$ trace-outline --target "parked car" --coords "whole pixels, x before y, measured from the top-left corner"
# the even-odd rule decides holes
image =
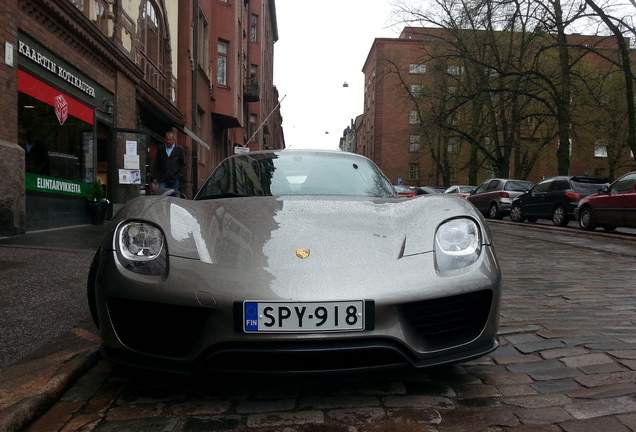
[[[415,197],[417,195],[416,193],[411,187],[399,185],[394,185],[394,187],[400,197],[407,198]]]
[[[111,220],[107,234],[92,263],[87,284],[89,310],[100,332],[102,355],[114,363],[184,373],[208,370],[242,372],[328,372],[401,367],[425,368],[477,358],[496,349],[501,289],[501,275],[488,225],[474,207],[459,197],[436,195],[421,199],[400,199],[390,181],[373,162],[362,156],[343,151],[288,150],[241,153],[222,161],[192,200],[165,196],[146,196],[129,200]]]
[[[485,181],[478,186],[466,199],[470,202],[481,212],[491,218],[496,219],[500,219],[504,216],[509,214],[513,199],[532,187],[532,183],[523,180],[494,178]]]
[[[416,189],[416,194],[418,195],[431,194],[435,194],[442,193],[446,190],[443,188],[432,186],[421,186]]]
[[[456,186],[452,186],[445,190],[445,193],[450,194],[458,194],[462,197],[465,198],[473,192],[476,188],[476,186],[460,185],[454,185]]]
[[[609,231],[616,229],[618,227],[627,227],[636,228],[636,171],[627,174],[621,177],[607,187],[602,187],[599,193],[593,194],[581,199],[577,207],[574,212],[575,217],[578,221],[581,228],[585,230],[593,230],[599,226]]]
[[[513,200],[510,215],[511,221],[522,222],[526,219],[532,223],[539,219],[546,219],[551,220],[555,226],[564,226],[574,219],[574,211],[580,199],[596,192],[603,186],[609,185],[606,178],[587,176],[559,176],[543,180],[536,184],[528,191]]]

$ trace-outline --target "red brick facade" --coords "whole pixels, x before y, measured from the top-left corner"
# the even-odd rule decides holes
[[[80,191],[74,194],[51,193],[30,187],[28,172],[26,183],[26,205],[5,202],[0,195],[0,214],[18,221],[11,233],[87,222],[86,197],[93,177],[98,176],[105,183],[107,196],[115,210],[130,198],[148,193],[155,149],[164,142],[164,134],[171,129],[177,132],[177,142],[185,148],[187,173],[181,180],[181,193],[190,198],[216,165],[238,146],[253,150],[284,147],[277,91],[273,84],[273,47],[277,37],[275,0],[228,1],[210,0],[169,2],[162,0],[105,1],[97,0],[6,0],[0,6],[0,18],[3,55],[6,47],[13,47],[13,65],[2,63],[0,73],[3,85],[0,101],[0,122],[7,151],[14,153],[23,140],[17,133],[27,125],[54,147],[50,153],[59,161],[77,160],[78,171],[69,174],[59,167],[52,177]],[[88,123],[67,122],[64,131],[49,121],[20,119],[18,112],[31,113],[18,106],[18,70],[24,70],[37,82],[56,89],[65,100],[76,100],[95,115]],[[227,43],[227,81],[221,86],[218,82],[218,41]],[[124,158],[131,150],[139,157],[140,183],[121,183],[136,167]],[[0,162],[0,172],[16,171],[19,188],[25,190],[24,168]],[[52,110],[52,102],[39,100],[34,96],[40,114]],[[71,72],[62,79],[61,69]],[[22,217],[12,217],[26,213],[26,227]]]
[[[440,49],[443,29],[406,28],[399,38],[379,38],[374,41],[363,68],[365,80],[364,120],[357,131],[357,152],[374,160],[394,184],[401,178],[406,185],[417,186],[448,186],[452,184],[468,184],[468,162],[471,146],[464,140],[459,140],[453,149],[458,152],[450,157],[455,171],[449,184],[445,184],[439,169],[433,159],[450,143],[441,140],[434,145],[420,146],[420,151],[411,145],[411,135],[427,134],[417,125],[412,123],[411,117],[417,108],[408,97],[407,86],[434,79],[436,72],[430,63],[432,52]],[[570,174],[600,174],[608,177],[607,158],[595,156],[594,149],[596,137],[591,127],[584,128],[579,125],[581,118],[573,118]],[[557,140],[554,139],[540,151],[539,157],[526,179],[533,182],[558,174],[556,160]],[[584,47],[593,45],[606,56],[617,58],[616,42],[610,38],[573,35],[569,40],[572,45]],[[614,177],[636,168],[632,154],[624,149]],[[598,57],[590,56],[589,64],[600,72],[608,70],[608,62]],[[493,172],[482,165],[477,174],[477,183],[494,176]],[[425,73],[419,76],[409,72],[409,65],[429,65]],[[535,141],[529,137],[530,127],[521,128],[520,139],[530,145]],[[510,156],[510,173],[514,173],[515,163],[521,163],[513,152]],[[430,110],[432,102],[421,101],[420,110]],[[578,106],[578,113],[586,114],[589,108]],[[403,71],[399,78],[396,73],[387,73],[387,69]],[[410,172],[417,166],[417,175]],[[572,56],[581,53],[574,50]]]

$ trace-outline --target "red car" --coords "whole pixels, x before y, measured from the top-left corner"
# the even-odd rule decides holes
[[[629,227],[636,228],[636,170],[623,176],[608,186],[601,188],[601,192],[590,195],[580,200],[578,206],[575,210],[575,217],[579,222],[580,227],[585,230],[593,230],[599,226],[609,231],[616,229],[618,227]]]
[[[394,185],[395,190],[397,191],[400,197],[405,198],[409,198],[414,197],[417,195],[415,191],[409,187],[407,186],[398,185]]]

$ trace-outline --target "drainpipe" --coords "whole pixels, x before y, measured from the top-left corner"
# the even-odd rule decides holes
[[[193,0],[193,19],[192,42],[193,69],[192,72],[192,112],[191,127],[195,134],[197,133],[197,125],[198,105],[197,101],[198,97],[198,66],[199,12],[199,0]],[[198,190],[198,144],[193,139],[192,146],[191,174],[192,182],[192,196],[195,196]]]

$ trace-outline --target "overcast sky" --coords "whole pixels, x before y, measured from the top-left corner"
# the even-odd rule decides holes
[[[336,149],[344,130],[363,110],[363,92],[364,78],[362,68],[375,37],[398,37],[402,28],[389,27],[391,8],[389,0],[325,0],[310,3],[300,0],[276,0],[276,7],[279,39],[274,46],[274,84],[278,88],[281,105],[286,146],[290,148],[319,148]],[[345,81],[350,87],[342,87]]]

